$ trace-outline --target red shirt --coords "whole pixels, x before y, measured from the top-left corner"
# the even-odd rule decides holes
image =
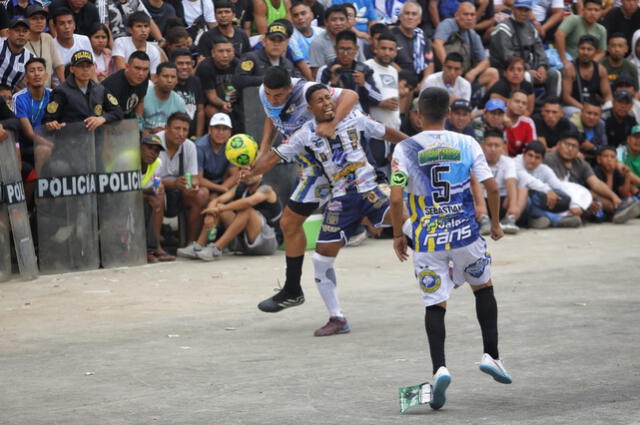
[[[505,128],[505,132],[507,140],[507,144],[509,156],[514,157],[523,152],[524,149],[529,142],[537,138],[534,120],[524,115],[519,117],[515,124],[509,128]]]

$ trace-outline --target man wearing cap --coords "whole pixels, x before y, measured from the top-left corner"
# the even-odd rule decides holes
[[[633,106],[633,95],[629,90],[622,89],[615,92],[612,108],[603,114],[603,119],[605,122],[605,129],[609,145],[617,147],[624,144],[633,127],[637,124],[636,120],[630,113]]]
[[[53,37],[45,31],[47,24],[47,12],[40,4],[34,4],[27,7],[26,12],[26,17],[28,21],[30,31],[28,40],[25,47],[32,52],[35,56],[45,59],[45,69],[48,75],[46,83],[46,88],[51,88],[52,77],[55,73],[59,81],[64,81],[64,66],[55,43]]]
[[[505,114],[507,109],[507,104],[501,99],[493,98],[488,100],[485,106],[483,114],[475,119],[472,124],[474,128],[475,132],[474,138],[481,144],[484,139],[484,134],[489,131],[497,131],[504,132],[506,123],[507,123],[508,119]]]
[[[491,65],[498,69],[506,69],[511,58],[515,56],[523,58],[526,64],[529,79],[536,85],[544,85],[547,97],[560,95],[558,85],[560,77],[559,72],[549,68],[543,44],[541,39],[530,18],[533,0],[515,0],[512,16],[497,25],[491,36],[490,53]]]
[[[229,115],[222,113],[215,113],[210,120],[207,134],[196,140],[198,168],[198,174],[200,185],[208,189],[212,198],[216,197],[230,189],[233,185],[237,183],[238,169],[231,164],[227,159],[225,153],[225,146],[227,141],[232,135],[232,123]]]
[[[158,261],[171,261],[176,260],[174,256],[168,254],[162,247],[160,243],[160,235],[165,206],[165,195],[164,188],[161,184],[156,187],[154,185],[154,179],[157,175],[161,162],[159,155],[165,149],[160,138],[156,135],[147,135],[142,138],[140,150],[142,180],[141,185],[143,192],[145,218],[147,234],[147,258],[149,263],[154,263]]]
[[[631,129],[630,133],[627,137],[627,141],[626,145],[622,145],[617,148],[617,159],[631,170],[631,181],[636,187],[640,188],[640,125],[636,125]]]
[[[274,65],[279,65],[289,70],[293,76],[301,76],[295,66],[285,55],[288,43],[288,37],[286,29],[283,24],[273,23],[267,27],[268,29],[263,41],[264,45],[262,49],[250,52],[244,55],[241,59],[238,65],[233,79],[234,87],[238,90],[248,87],[258,87],[263,81],[265,69]]]
[[[35,55],[28,50],[24,48],[27,43],[29,32],[29,23],[23,18],[15,18],[10,21],[8,33],[8,38],[0,40],[0,84],[12,88],[23,79],[25,71],[24,65]]]
[[[472,123],[472,117],[471,113],[472,109],[469,101],[462,99],[457,99],[451,104],[447,120],[445,122],[445,130],[452,131],[470,136],[475,138],[476,134]]]
[[[123,113],[118,104],[118,100],[100,84],[96,83],[91,79],[94,72],[93,57],[91,51],[81,50],[73,54],[71,61],[70,74],[67,80],[53,90],[43,120],[48,130],[57,130],[65,126],[67,122],[84,121],[87,130],[92,131],[106,123],[123,119]]]

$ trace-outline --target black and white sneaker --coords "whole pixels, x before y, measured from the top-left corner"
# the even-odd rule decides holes
[[[302,294],[293,297],[289,295],[283,291],[279,291],[277,294],[265,300],[258,304],[258,307],[261,311],[269,313],[275,313],[287,308],[297,306],[303,304],[305,300],[304,295]]]

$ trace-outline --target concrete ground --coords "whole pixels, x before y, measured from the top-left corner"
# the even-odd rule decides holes
[[[258,311],[255,305],[272,292],[284,275],[283,253],[265,259],[228,256],[215,263],[183,261],[132,268],[47,276],[31,282],[12,281],[0,284],[0,425],[44,424],[380,424],[640,424],[640,243],[640,219],[626,225],[592,225],[576,230],[526,231],[490,245],[498,304],[501,356],[514,379],[512,386],[499,384],[477,370],[482,348],[471,291],[467,286],[454,291],[447,314],[447,364],[453,376],[446,406],[437,413],[425,405],[399,415],[397,388],[430,380],[431,370],[423,324],[424,308],[409,264],[396,261],[389,241],[368,241],[361,247],[344,250],[337,262],[339,293],[353,333],[318,339],[311,334],[328,316],[312,281],[312,265],[308,254],[303,272],[307,303],[271,316]]]

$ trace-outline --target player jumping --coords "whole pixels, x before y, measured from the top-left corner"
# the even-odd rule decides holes
[[[445,365],[445,316],[447,301],[454,286],[469,282],[475,296],[477,317],[482,331],[484,350],[479,369],[492,376],[496,381],[507,384],[512,381],[498,356],[497,304],[493,292],[490,267],[491,259],[484,239],[480,236],[470,187],[471,171],[486,188],[492,217],[491,238],[497,240],[504,236],[499,221],[499,195],[498,188],[479,145],[472,137],[444,130],[444,123],[449,107],[449,94],[442,88],[429,88],[420,93],[419,108],[423,131],[397,145],[393,155],[391,186],[391,214],[393,226],[393,247],[400,261],[408,259],[407,244],[411,243],[415,273],[426,305],[425,323],[433,369],[433,397],[431,403],[433,409],[440,409],[446,401],[445,392],[451,380],[451,376]],[[404,191],[411,220],[403,221]],[[450,261],[454,265],[450,273]]]

